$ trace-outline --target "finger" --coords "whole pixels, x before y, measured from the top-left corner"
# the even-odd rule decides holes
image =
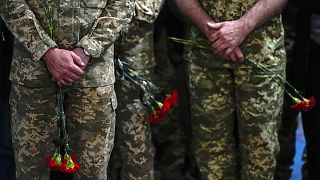
[[[235,54],[237,58],[240,62],[243,62],[244,61],[244,57],[242,51],[241,52],[240,48],[236,48],[234,51]]]
[[[209,38],[209,43],[210,45],[215,42],[215,41],[219,39],[218,33],[216,32],[212,34]]]
[[[221,28],[223,24],[224,23],[214,23],[208,22],[207,24],[209,28],[214,29],[216,30]]]
[[[58,82],[58,84],[63,85],[69,85],[71,84],[66,82],[62,79],[59,79]]]
[[[77,65],[73,65],[72,67],[71,65],[70,71],[77,75],[78,76],[79,76],[83,75],[85,71],[78,66]]]
[[[73,79],[71,80],[76,81],[82,77],[80,76],[79,76],[72,72],[70,72],[65,76],[68,78]]]
[[[231,55],[231,54],[234,50],[236,48],[230,47],[225,51],[225,55],[227,56]]]
[[[72,57],[75,64],[81,67],[85,66],[85,65],[80,57],[73,52],[70,53],[70,54]]]
[[[217,33],[213,33],[209,38],[208,41],[209,39],[209,43],[210,45],[215,42],[215,41],[219,39],[219,37]]]
[[[68,85],[69,85],[75,82],[75,81],[70,78],[66,77],[63,78],[64,82],[68,83]]]
[[[224,55],[226,51],[225,49],[227,49],[227,45],[224,43],[222,44],[218,47],[217,46],[216,50],[218,53],[219,54]]]
[[[218,48],[224,43],[220,40],[218,40],[212,44],[211,47],[214,51],[214,53],[218,55],[219,53]]]
[[[228,55],[229,59],[231,59],[234,63],[237,59],[235,53],[230,53],[232,54]]]
[[[79,76],[74,73],[70,71],[71,72],[66,73],[64,77],[62,78],[66,77],[64,78],[68,78],[72,80],[72,81],[76,81],[82,77],[80,76]]]

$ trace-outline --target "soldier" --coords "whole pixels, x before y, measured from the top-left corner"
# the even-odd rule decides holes
[[[187,33],[188,39],[198,42],[208,41],[209,45],[213,52],[190,46],[186,47],[185,56],[189,63],[189,71],[191,107],[191,121],[195,155],[202,179],[210,179],[214,180],[223,179],[246,179],[273,179],[273,174],[276,162],[275,157],[279,149],[277,135],[277,129],[280,118],[283,98],[283,89],[267,75],[259,69],[251,66],[247,62],[239,63],[244,59],[249,59],[263,64],[280,75],[284,75],[285,63],[285,52],[283,44],[283,30],[279,13],[287,0],[250,0],[228,1],[219,0],[215,1],[205,0],[200,1],[194,0],[176,0],[177,5],[183,14],[185,14],[198,29],[190,28]],[[233,61],[229,62],[221,59]]]
[[[153,161],[154,153],[151,138],[151,133],[150,124],[147,119],[147,110],[140,101],[139,96],[139,92],[133,84],[126,80],[117,81],[115,86],[117,94],[121,94],[121,97],[118,102],[119,107],[116,112],[116,125],[115,148],[113,152],[108,173],[111,179],[118,179],[129,180],[133,179],[146,180],[150,180],[154,179]],[[155,65],[153,39],[154,21],[159,13],[163,0],[135,0],[135,8],[136,14],[133,18],[126,33],[123,34],[117,42],[115,48],[116,54],[121,57],[138,73],[145,78],[151,80],[153,73],[153,68]]]
[[[42,159],[54,152],[54,146],[52,142],[58,134],[57,125],[58,114],[55,96],[57,83],[61,85],[64,93],[64,106],[69,125],[68,131],[71,147],[76,153],[81,169],[74,179],[83,179],[90,180],[107,179],[106,170],[113,145],[115,121],[115,111],[117,104],[114,88],[113,49],[113,43],[121,31],[131,19],[133,3],[129,0],[99,0],[77,1],[13,0],[1,0],[0,5],[0,14],[16,39],[10,77],[12,84],[10,100],[12,120],[12,128],[13,144],[15,155],[15,161],[17,169],[16,174],[18,180],[35,179],[48,179],[49,173],[46,166]],[[53,36],[49,35],[46,22],[45,8],[51,6],[53,11]]]

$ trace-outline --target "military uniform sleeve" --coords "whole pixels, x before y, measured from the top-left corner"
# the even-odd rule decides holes
[[[101,56],[105,49],[111,46],[119,35],[120,33],[127,25],[131,20],[133,14],[134,0],[109,0],[104,11],[94,24],[92,28],[79,42],[77,46],[84,48],[93,58],[97,58]]]
[[[153,23],[157,17],[160,12],[161,7],[163,6],[164,0],[136,0],[135,3],[135,14],[136,14],[134,18],[138,20],[145,21],[149,23]]]
[[[58,46],[49,36],[44,30],[36,18],[34,14],[30,9],[26,1],[22,0],[0,0],[0,14],[7,26],[15,37],[17,39],[21,42],[32,55],[33,61],[39,61],[45,52],[49,49]]]

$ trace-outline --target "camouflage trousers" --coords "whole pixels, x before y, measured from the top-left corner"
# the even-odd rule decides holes
[[[68,133],[71,147],[76,154],[81,169],[74,177],[74,179],[93,180],[107,180],[107,166],[113,146],[115,121],[115,110],[117,106],[116,96],[113,85],[108,86],[89,88],[76,88],[71,86],[64,88],[65,99],[64,104],[66,114],[68,121]],[[13,83],[10,98],[10,102],[12,113],[12,127],[13,145],[15,154],[16,174],[18,180],[49,180],[49,171],[44,159],[52,154],[56,149],[52,141],[58,137],[57,121],[58,117],[57,112],[56,98],[55,97],[56,91],[54,87],[36,88],[32,88]]]
[[[147,118],[147,109],[140,101],[138,88],[134,87],[133,84],[126,80],[116,81],[116,91],[119,96],[119,106],[116,112],[117,116],[116,121],[116,128],[115,145],[108,170],[109,175],[109,179],[114,180],[120,179],[125,180],[153,180],[153,162],[154,152],[151,139],[151,133],[150,124]],[[141,75],[151,74],[149,68],[144,70],[139,70]]]
[[[216,180],[223,179],[228,180],[233,179],[254,180],[268,180],[273,179],[273,175],[276,162],[276,154],[279,149],[277,133],[281,112],[283,100],[283,90],[278,84],[258,69],[250,68],[237,68],[233,69],[221,68],[212,68],[202,67],[191,63],[189,66],[189,71],[191,99],[191,121],[195,154],[202,179]],[[284,66],[274,70],[279,73],[284,74]]]

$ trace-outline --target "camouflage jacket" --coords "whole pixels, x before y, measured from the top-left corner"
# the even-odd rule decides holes
[[[75,86],[92,87],[108,85],[114,83],[113,50],[113,44],[120,32],[127,24],[130,21],[133,14],[133,0],[56,0],[0,0],[0,14],[14,35],[16,39],[10,79],[15,82],[28,86],[35,87],[42,87],[55,85],[50,75],[47,70],[45,63],[41,58],[48,49],[54,47],[71,50],[78,46],[83,47],[91,54],[93,58],[88,64],[85,75],[80,80],[76,82]],[[50,38],[47,32],[46,23],[45,8],[51,5],[53,9],[54,40]]]
[[[164,2],[164,0],[135,0],[135,10],[136,14],[134,17],[134,18],[139,20],[144,21],[151,23],[153,23],[157,17]]]
[[[128,32],[124,33],[117,43],[116,50],[118,55],[126,58],[126,62],[133,68],[138,70],[150,68],[155,66],[154,50],[153,37],[153,23],[156,19],[165,0],[135,0],[135,15],[132,20],[128,27]]]
[[[284,32],[281,20],[281,16],[277,15],[260,27],[252,32],[251,33],[240,46],[245,58],[258,61],[270,67],[279,65],[285,63],[284,36]],[[246,13],[250,9],[251,9],[258,0],[233,0],[235,1],[227,0],[201,0],[203,6],[206,11],[212,18],[216,22],[229,21],[238,19]],[[240,64],[218,59],[218,58],[212,55],[211,51],[201,50],[197,48],[187,47],[185,53],[187,59],[195,63],[209,67],[218,68],[224,67],[229,68],[244,67],[248,67],[247,63]],[[192,27],[188,30],[187,34],[188,38],[194,41],[207,42],[204,36],[199,31]]]

